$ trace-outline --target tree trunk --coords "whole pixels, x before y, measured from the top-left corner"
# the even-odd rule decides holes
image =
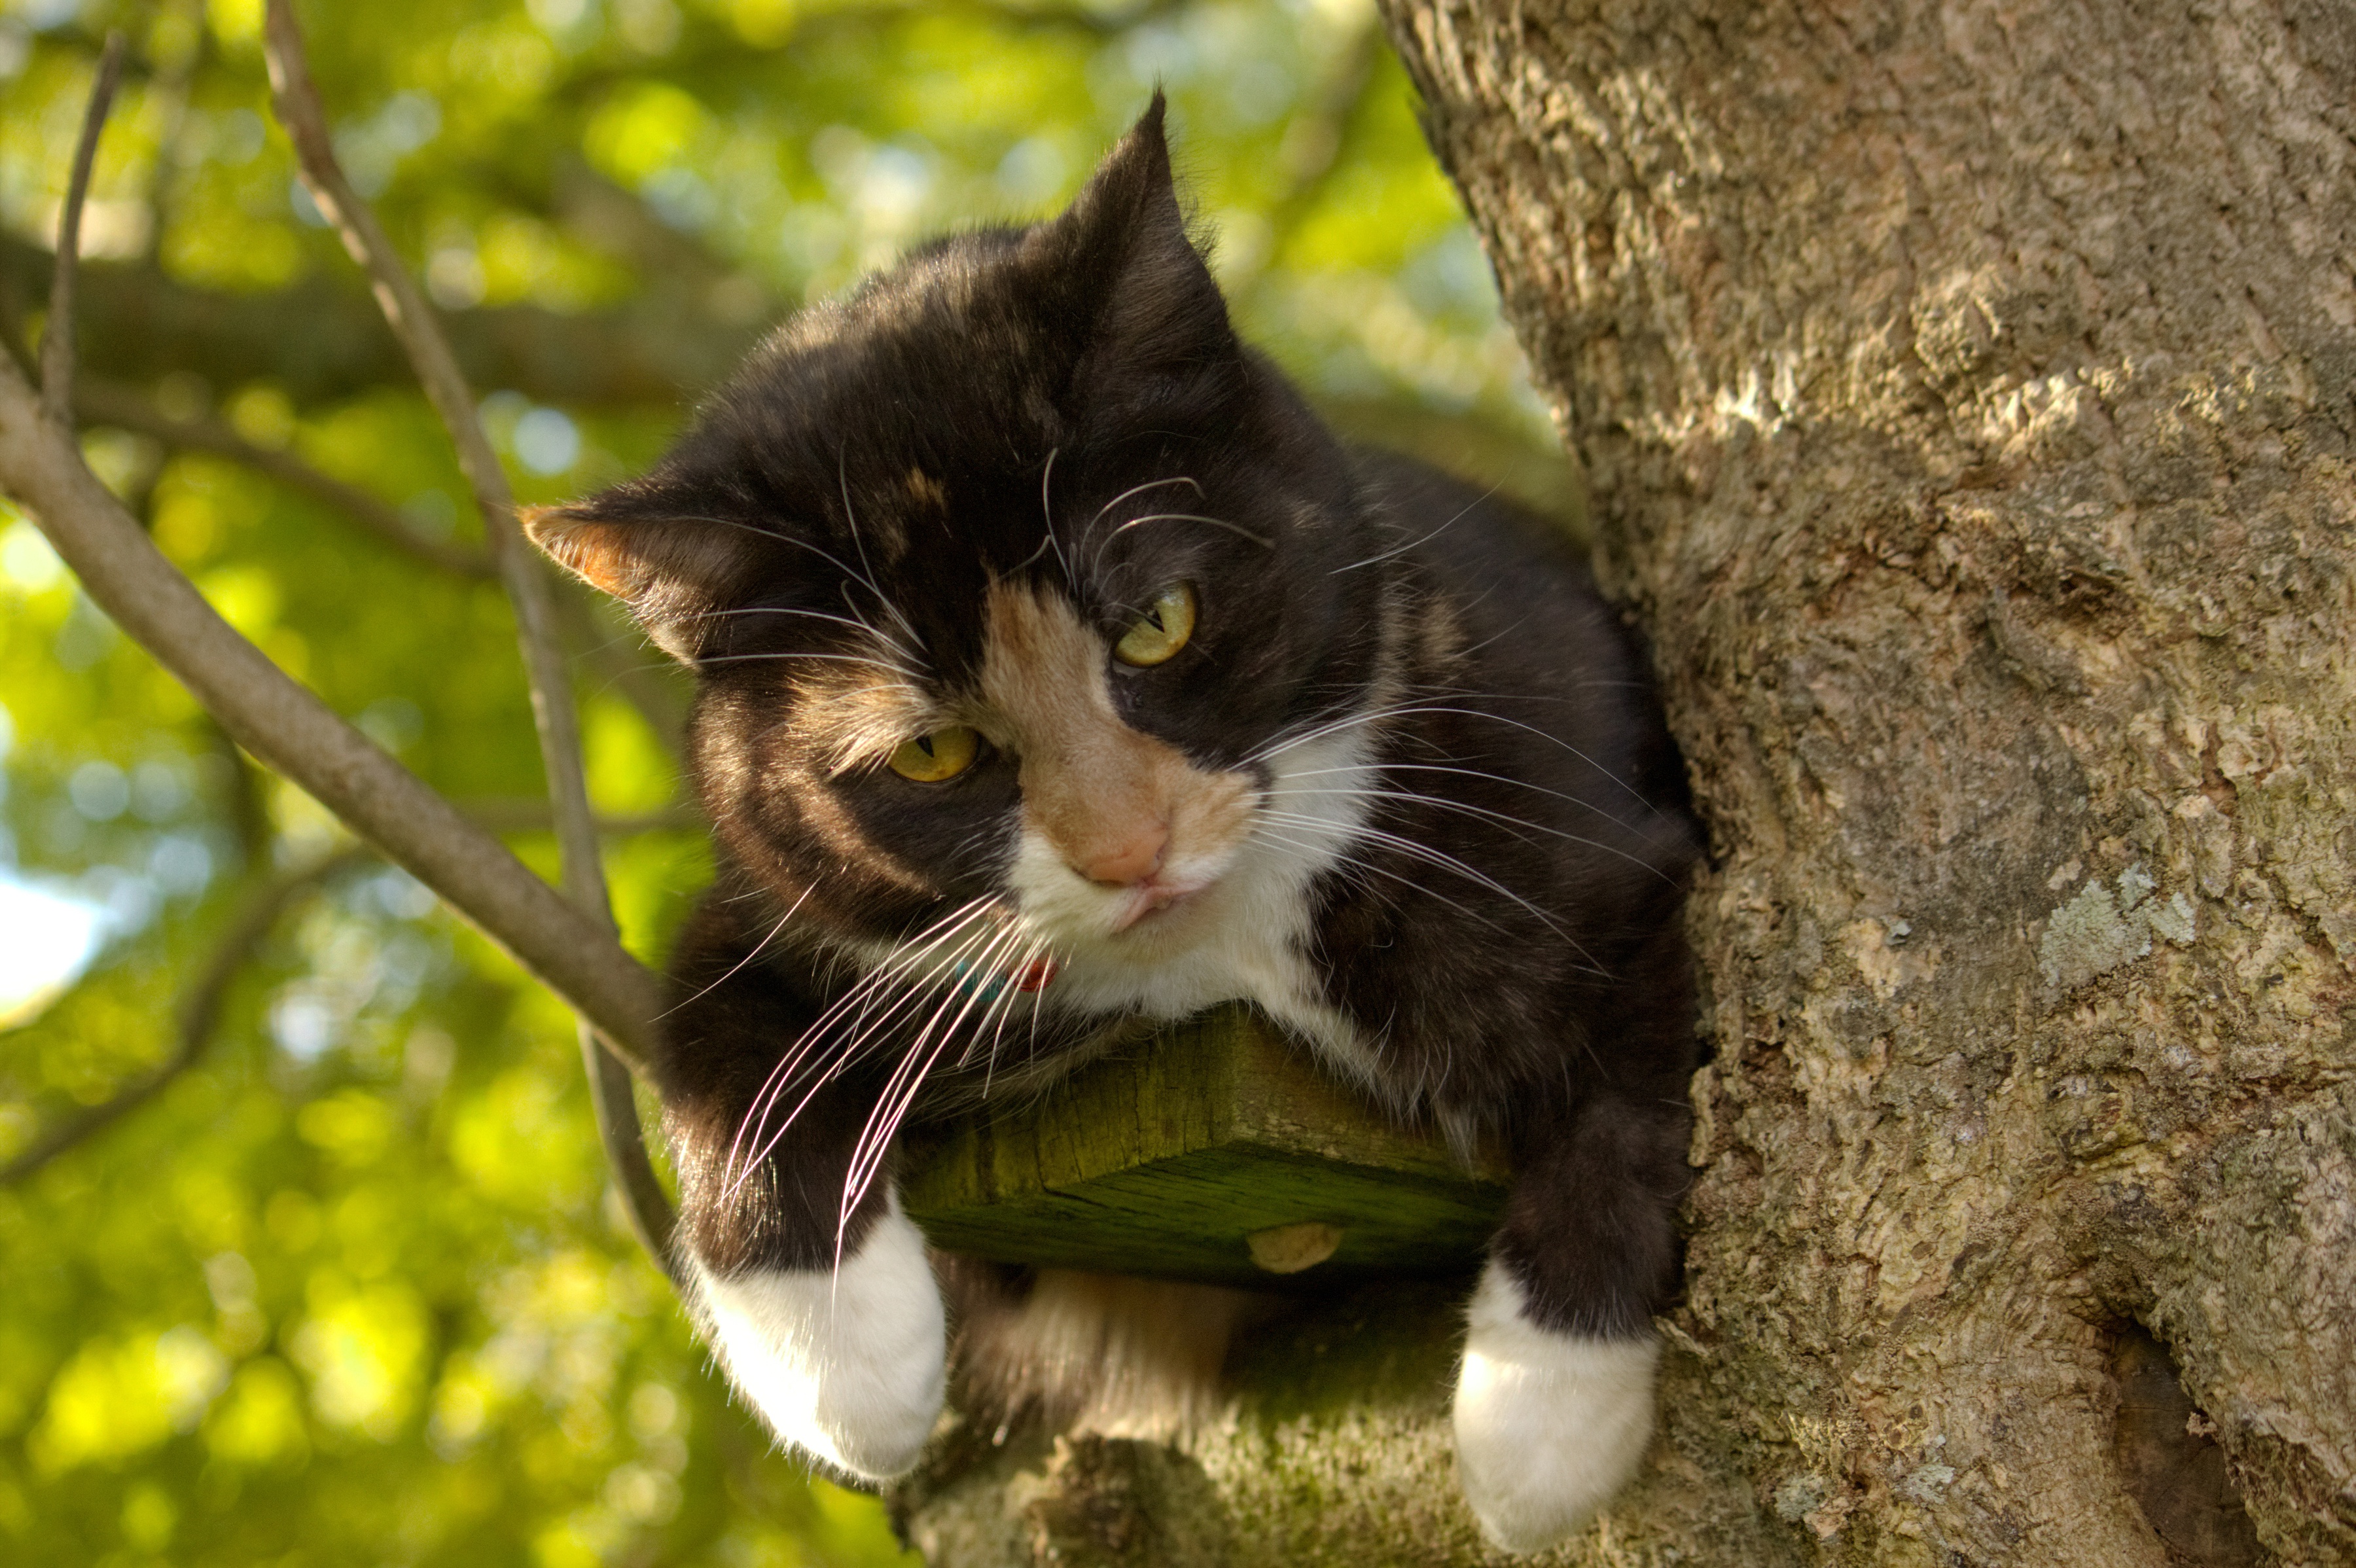
[[[1759,6],[1725,0],[1385,0],[1440,150],[1484,233],[1514,321],[1588,477],[1606,583],[1645,623],[1717,855],[1691,908],[1717,1059],[1698,1076],[1687,1302],[1665,1323],[1665,1432],[1646,1472],[1567,1562],[2136,1564],[2356,1562],[2356,485],[2349,450],[2356,380],[2356,11],[2339,0]],[[1450,1321],[1441,1305],[1363,1301],[1355,1372],[1344,1304],[1275,1351],[1226,1427],[1178,1448],[1088,1443],[942,1468],[902,1501],[942,1562],[1472,1562],[1483,1556],[1453,1497],[1443,1417]]]

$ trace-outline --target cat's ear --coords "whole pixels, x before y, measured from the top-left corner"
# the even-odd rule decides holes
[[[683,661],[691,661],[700,650],[710,612],[746,565],[757,543],[758,532],[716,520],[669,518],[632,504],[626,489],[570,505],[522,509],[519,517],[527,536],[553,560],[596,588],[624,602],[655,643]]]
[[[1095,318],[1095,337],[1120,364],[1148,371],[1190,365],[1236,351],[1237,345],[1218,286],[1187,231],[1165,137],[1166,101],[1158,89],[1140,121],[1109,152],[1065,214],[1034,231],[1033,242],[1085,300]]]

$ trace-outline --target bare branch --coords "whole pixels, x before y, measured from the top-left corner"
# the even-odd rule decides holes
[[[476,403],[434,313],[369,206],[358,196],[339,166],[291,0],[268,0],[265,15],[265,53],[277,115],[292,139],[305,184],[355,259],[370,275],[378,300],[454,444],[483,520],[490,552],[515,610],[551,799],[565,893],[586,918],[612,931],[612,918],[594,819],[590,811],[569,670],[557,629],[550,578],[519,526],[508,481],[477,416]],[[584,1034],[603,1138],[609,1153],[627,1145],[644,1164],[643,1137],[630,1096],[603,1091],[608,1077],[598,1043]],[[637,1227],[657,1261],[667,1262],[673,1218],[651,1176],[638,1182],[627,1158],[617,1168]]]
[[[324,473],[286,454],[254,445],[218,420],[172,418],[127,388],[84,379],[76,388],[73,403],[81,419],[147,435],[175,449],[208,452],[235,461],[330,507],[387,543],[439,570],[471,578],[488,578],[496,574],[487,552],[432,538],[411,525],[398,509],[369,493]]]
[[[0,1168],[0,1187],[22,1182],[67,1151],[81,1144],[150,1101],[198,1062],[218,1027],[230,986],[288,908],[335,874],[371,854],[365,845],[346,844],[270,876],[250,893],[182,997],[177,1011],[177,1039],[171,1055],[143,1077],[103,1101],[60,1119]]]
[[[74,313],[81,219],[99,141],[120,79],[124,46],[122,33],[110,32],[102,54],[77,146],[60,218],[48,316],[44,329],[40,360],[43,401],[54,418],[65,420],[71,406],[74,367]]]
[[[250,754],[293,781],[451,904],[453,908],[631,1054],[635,1071],[649,1048],[661,991],[659,980],[627,954],[605,927],[583,915],[492,837],[270,661],[211,607],[84,464],[70,429],[44,413],[37,392],[12,362],[0,358],[0,485],[26,509],[101,608],[173,673]]]

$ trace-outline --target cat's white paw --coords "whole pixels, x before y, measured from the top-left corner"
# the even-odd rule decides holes
[[[689,1258],[696,1311],[711,1345],[734,1383],[778,1437],[853,1475],[875,1481],[903,1474],[913,1466],[943,1406],[947,1326],[941,1298],[916,1228],[902,1215],[895,1201],[839,1271],[760,1271],[723,1279]]]
[[[1462,1487],[1484,1533],[1495,1545],[1517,1553],[1538,1551],[1569,1534],[1633,1475],[1651,1436],[1658,1341],[1651,1337],[1609,1339],[1548,1333],[1522,1316],[1523,1292],[1503,1267],[1492,1261],[1468,1310],[1470,1332],[1452,1410]]]

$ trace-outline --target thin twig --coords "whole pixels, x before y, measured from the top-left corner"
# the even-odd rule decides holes
[[[249,894],[178,1003],[176,1045],[170,1056],[141,1078],[105,1101],[60,1119],[0,1167],[0,1186],[15,1185],[147,1102],[198,1063],[217,1031],[230,987],[288,907],[330,877],[372,853],[364,845],[346,844],[270,876]]]
[[[124,39],[118,31],[110,33],[102,54],[77,146],[59,221],[48,311],[44,329],[40,359],[43,403],[53,417],[64,422],[71,407],[74,367],[74,312],[81,220],[97,148],[121,75]]]
[[[565,893],[584,916],[612,931],[612,916],[590,807],[567,663],[556,628],[549,578],[516,521],[511,490],[477,413],[476,403],[430,306],[371,211],[340,169],[291,0],[268,0],[265,16],[265,56],[277,114],[294,144],[305,183],[357,263],[369,274],[378,300],[453,442],[482,517],[492,554],[515,611],[552,803]],[[657,1261],[668,1267],[672,1217],[647,1160],[634,1101],[627,1094],[595,1093],[603,1139],[638,1229]],[[610,1076],[598,1062],[604,1047],[584,1035],[594,1090]],[[615,1119],[627,1117],[626,1136]]]
[[[288,455],[255,445],[218,421],[170,417],[129,389],[81,378],[75,391],[74,404],[82,420],[147,435],[175,449],[207,452],[237,462],[325,504],[389,544],[437,569],[478,580],[496,575],[487,552],[432,538],[413,527],[396,508],[364,490],[329,476]]]

